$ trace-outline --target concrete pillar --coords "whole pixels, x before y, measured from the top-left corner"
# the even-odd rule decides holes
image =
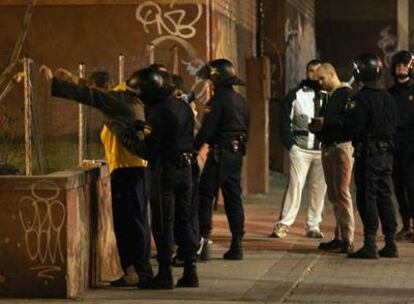
[[[407,50],[409,47],[409,39],[410,27],[409,22],[410,16],[410,9],[409,0],[398,0],[397,3],[397,20],[398,42],[398,50]]]

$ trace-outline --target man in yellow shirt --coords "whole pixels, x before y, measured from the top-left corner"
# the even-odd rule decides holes
[[[147,74],[141,70],[134,73],[127,82],[125,90],[117,90],[108,91],[95,88],[72,76],[71,82],[61,78],[51,77],[51,70],[43,72],[52,80],[52,96],[70,99],[94,107],[104,114],[104,127],[101,134],[101,138],[109,165],[111,173],[112,196],[113,208],[114,226],[122,268],[125,274],[129,266],[134,265],[140,280],[138,287],[143,286],[152,278],[153,274],[150,262],[150,229],[148,219],[148,188],[146,167],[147,161],[134,155],[121,144],[119,137],[125,129],[131,126],[137,121],[145,121],[144,108],[141,99],[151,99],[157,88],[162,86],[162,77],[150,79],[145,79]],[[128,286],[124,276],[110,285],[115,286]]]

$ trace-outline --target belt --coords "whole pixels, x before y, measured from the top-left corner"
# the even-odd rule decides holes
[[[309,135],[309,131],[305,130],[293,130],[293,135],[296,136],[307,136]]]

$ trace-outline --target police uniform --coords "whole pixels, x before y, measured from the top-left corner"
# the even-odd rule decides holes
[[[121,142],[120,135],[123,129],[127,128],[137,120],[144,120],[144,106],[135,94],[125,91],[105,91],[88,87],[84,84],[76,85],[54,77],[52,84],[52,96],[71,99],[83,104],[94,107],[104,114],[104,127],[101,133],[101,139],[104,146],[106,158],[108,162],[111,174],[111,181],[114,227],[122,269],[126,275],[128,266],[134,265],[138,274],[141,283],[147,281],[152,277],[152,270],[150,262],[150,253],[151,247],[150,230],[148,218],[148,187],[146,173],[147,161],[130,152]],[[127,284],[120,279],[114,286]]]
[[[411,79],[412,75],[412,69],[413,59],[412,54],[406,51],[401,51],[393,56],[392,73],[395,79],[395,85],[389,89],[389,93],[394,97],[398,110],[398,117],[397,130],[394,139],[395,152],[393,173],[394,189],[397,200],[399,205],[399,209],[403,224],[402,230],[397,234],[397,238],[402,240],[412,236],[411,222],[409,221],[414,220],[414,128],[414,81]],[[409,75],[402,75],[409,79],[405,82],[398,81],[398,75],[395,75],[395,71],[396,65],[401,63],[410,66],[410,71]]]
[[[383,257],[397,257],[398,253],[395,241],[396,219],[391,197],[393,157],[392,137],[395,132],[397,116],[395,102],[392,96],[378,84],[382,69],[382,64],[379,58],[370,54],[362,54],[354,63],[354,73],[356,80],[362,82],[363,87],[347,104],[345,108],[344,133],[346,138],[351,138],[355,149],[355,166],[354,170],[357,193],[356,197],[358,210],[364,227],[364,247],[348,256],[352,258],[378,258],[378,254]],[[376,235],[378,227],[378,217],[381,221],[382,231],[385,237],[386,246],[377,253],[376,240]]]
[[[208,112],[203,120],[202,127],[195,140],[195,147],[198,151],[205,142],[209,145],[209,151],[204,169],[201,175],[199,186],[199,211],[200,233],[204,240],[204,259],[208,259],[208,242],[212,228],[212,218],[213,200],[221,187],[224,198],[224,205],[232,236],[232,244],[230,249],[223,257],[227,259],[242,259],[242,250],[241,243],[244,232],[244,212],[241,197],[241,179],[243,160],[248,133],[249,123],[249,112],[246,100],[234,90],[233,85],[243,85],[242,81],[236,77],[231,61],[220,59],[209,63],[198,72],[199,77],[212,80],[214,87],[214,94],[207,104]]]

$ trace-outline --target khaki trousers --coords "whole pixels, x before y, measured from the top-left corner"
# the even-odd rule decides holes
[[[336,219],[335,238],[350,242],[353,242],[354,238],[354,219],[352,199],[350,187],[352,177],[353,159],[353,148],[350,142],[348,142],[322,147],[322,162],[327,188],[328,197],[333,206]]]

